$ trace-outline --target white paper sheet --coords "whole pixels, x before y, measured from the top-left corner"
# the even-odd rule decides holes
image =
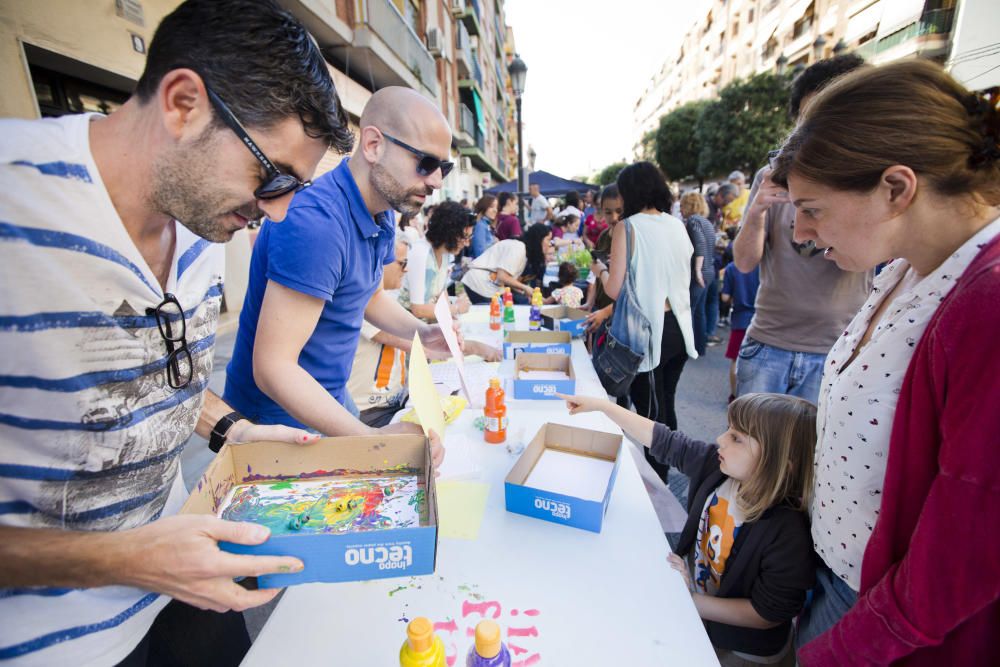
[[[499,363],[482,361],[464,364],[464,379],[470,391],[469,405],[473,408],[485,406],[485,392],[489,385],[490,378],[500,376]],[[462,388],[458,366],[452,361],[431,364],[430,369],[432,378],[440,393],[449,394]]]
[[[450,303],[446,291],[442,291],[435,305],[435,316],[442,331],[447,345],[452,355],[457,371],[461,389],[467,400],[472,401],[472,395],[465,376],[464,356],[455,333],[450,308]]]
[[[526,480],[524,486],[592,501],[599,502],[603,500],[614,464],[610,461],[548,449],[545,449]]]

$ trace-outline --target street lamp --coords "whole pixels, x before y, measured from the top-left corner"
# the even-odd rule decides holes
[[[785,67],[788,61],[788,59],[782,52],[776,60],[777,72],[779,75],[784,74]]]
[[[518,159],[517,166],[518,208],[518,218],[523,230],[525,224],[524,215],[524,205],[522,196],[526,189],[524,181],[523,161],[522,126],[522,96],[525,86],[527,67],[517,53],[508,67],[512,87],[515,97],[516,107]]]
[[[823,35],[819,35],[815,41],[813,42],[814,58],[817,61],[822,59],[823,54],[823,50],[827,42],[827,41]]]

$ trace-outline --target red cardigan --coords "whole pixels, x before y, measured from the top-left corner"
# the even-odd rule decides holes
[[[1000,661],[1000,500],[1000,237],[996,237],[983,248],[936,311],[915,350],[903,383],[891,435],[880,515],[865,552],[861,573],[861,593],[855,606],[831,629],[799,651],[800,664],[809,666],[894,665],[939,667],[996,664]]]

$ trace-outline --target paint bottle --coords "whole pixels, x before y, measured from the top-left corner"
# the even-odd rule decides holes
[[[540,311],[544,301],[540,288],[536,287],[532,295],[529,319],[529,329],[532,331],[537,331],[541,329],[542,320]]]
[[[503,443],[506,439],[507,421],[505,401],[505,393],[501,386],[499,378],[491,378],[486,392],[484,414],[485,419],[484,438],[487,443],[496,444]]]
[[[491,620],[483,620],[478,623],[475,630],[475,644],[470,648],[466,661],[466,667],[511,667],[511,657],[507,647],[501,640],[501,631],[497,623]]]
[[[515,314],[512,300],[511,302],[505,302],[503,314],[503,327],[504,331],[513,331],[516,325],[515,320]]]
[[[407,639],[402,645],[400,651],[400,667],[446,667],[445,647],[442,641],[433,631],[433,625],[427,617],[416,617],[407,625]]]
[[[494,295],[490,304],[490,314],[489,325],[491,330],[498,331],[501,329],[501,308],[498,294]]]
[[[503,295],[503,302],[504,306],[513,305],[513,296],[510,287],[505,287]]]

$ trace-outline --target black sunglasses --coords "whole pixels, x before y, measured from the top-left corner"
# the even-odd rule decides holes
[[[428,176],[435,172],[439,167],[443,178],[447,177],[454,167],[454,162],[443,160],[411,146],[400,140],[385,133],[380,130],[381,134],[391,142],[405,149],[418,156],[417,173],[423,176]]]
[[[312,181],[301,181],[295,176],[281,172],[269,159],[251,138],[246,130],[219,96],[206,85],[206,91],[211,102],[220,115],[223,122],[237,135],[266,170],[267,176],[265,182],[253,192],[256,199],[266,200],[278,198],[303,189],[312,185]]]
[[[185,387],[191,382],[193,375],[193,360],[186,342],[186,324],[182,306],[174,295],[170,293],[165,293],[163,301],[154,308],[146,308],[146,314],[155,317],[160,335],[164,340],[168,352],[166,368],[167,380],[170,387],[174,389],[181,389]],[[175,334],[170,322],[179,323],[179,333]]]

